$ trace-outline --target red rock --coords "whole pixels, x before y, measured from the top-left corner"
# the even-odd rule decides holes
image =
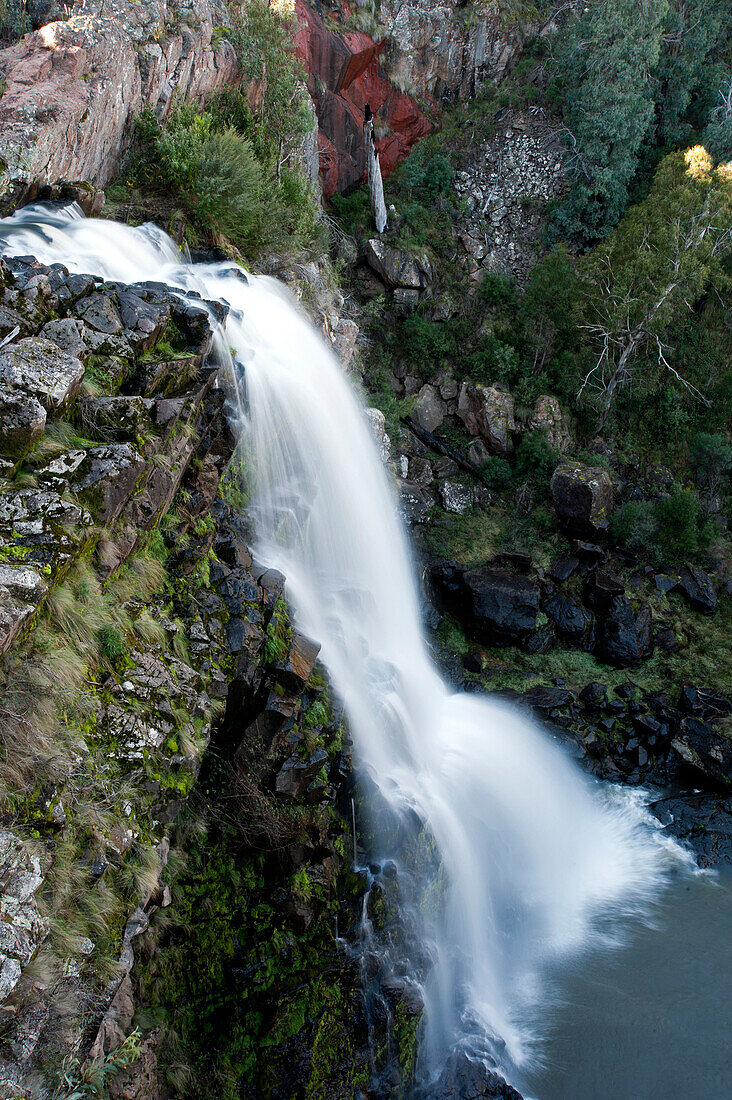
[[[377,140],[382,172],[386,176],[407,155],[413,143],[431,131],[431,123],[412,98],[394,87],[384,74],[378,59],[385,43],[375,43],[368,35],[354,31],[335,32],[328,29],[319,15],[302,0],[296,0],[298,26],[294,38],[296,53],[303,60],[308,76],[308,88],[315,103],[320,131],[319,140],[320,163],[324,196],[345,191],[364,181],[366,167],[362,128],[365,107],[367,102],[377,120],[388,128],[387,134]]]

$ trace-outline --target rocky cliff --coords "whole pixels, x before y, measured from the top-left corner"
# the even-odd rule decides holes
[[[174,97],[203,97],[217,88],[237,82],[239,68],[235,50],[227,39],[213,30],[228,21],[227,5],[219,0],[197,0],[184,7],[162,1],[140,4],[125,0],[81,0],[68,20],[50,23],[0,53],[0,75],[4,84],[0,105],[0,155],[3,165],[3,190],[16,198],[20,185],[53,183],[59,180],[85,181],[101,187],[114,176],[136,115],[146,106],[163,115]]]

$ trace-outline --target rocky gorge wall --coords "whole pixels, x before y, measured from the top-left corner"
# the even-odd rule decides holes
[[[144,978],[133,968],[142,943],[146,975],[154,972],[155,916],[178,898],[175,874],[166,874],[175,827],[193,790],[212,734],[218,738],[213,760],[228,769],[222,805],[231,819],[233,806],[257,853],[269,850],[260,906],[278,894],[277,911],[249,933],[281,945],[298,943],[317,987],[310,938],[335,955],[332,916],[344,891],[335,887],[348,847],[338,839],[347,828],[336,808],[338,790],[351,775],[345,734],[328,701],[325,680],[316,663],[318,647],[292,629],[283,597],[284,578],[252,560],[242,508],[246,501],[227,415],[230,381],[212,353],[213,330],[209,312],[157,286],[123,286],[27,260],[10,260],[0,269],[5,329],[21,329],[0,353],[0,648],[3,652],[0,716],[4,754],[0,841],[0,1094],[9,1097],[48,1096],[64,1071],[71,1087],[128,1036]],[[313,264],[277,272],[304,297],[328,337],[336,344],[341,298]],[[136,1071],[120,1080],[120,1096],[169,1096],[157,1059],[160,1029],[145,1041]],[[286,974],[303,981],[287,947],[275,989],[263,983],[258,1003],[271,1005],[289,996]],[[306,1049],[300,1072],[307,1082],[311,1057]],[[337,994],[328,985],[317,1011]],[[223,318],[227,307],[215,304],[213,317]],[[204,794],[196,815],[206,821]]]
[[[141,4],[125,0],[81,0],[68,21],[57,21],[29,34],[0,53],[0,76],[4,84],[0,104],[0,156],[3,165],[2,188],[7,200],[15,200],[23,186],[54,183],[60,180],[83,181],[102,188],[116,173],[120,156],[130,138],[133,119],[145,106],[164,116],[174,96],[197,98],[238,81],[239,69],[235,49],[226,38],[214,34],[214,28],[228,22],[227,5],[219,0],[196,0],[185,8],[162,0]]]

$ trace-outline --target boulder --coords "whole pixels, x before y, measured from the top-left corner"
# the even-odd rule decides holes
[[[460,482],[448,479],[441,482],[438,487],[438,491],[443,507],[446,512],[463,515],[473,506],[473,494],[471,489]]]
[[[4,348],[0,354],[0,385],[21,391],[35,398],[48,412],[57,411],[67,406],[78,390],[84,375],[84,367],[80,360],[62,351],[55,343],[41,337],[29,337]]]
[[[138,396],[115,396],[81,399],[78,403],[77,408],[83,429],[91,428],[97,436],[113,440],[133,440],[152,427],[151,411],[155,406],[155,401]]]
[[[408,289],[422,290],[428,286],[432,277],[431,266],[426,256],[419,255],[388,245],[380,238],[373,238],[366,241],[365,254],[367,263],[390,288],[401,287]]]
[[[554,450],[560,453],[566,453],[573,445],[573,439],[556,396],[544,395],[538,398],[528,422],[528,429],[535,431],[546,431],[548,442]]]
[[[552,476],[550,486],[552,498],[560,521],[571,532],[594,535],[607,530],[614,501],[614,491],[608,471],[598,467],[591,467],[577,461],[560,463]]]
[[[705,722],[692,716],[682,719],[674,733],[671,743],[672,747],[685,764],[693,768],[711,782],[727,789],[732,788],[732,740]]]
[[[521,642],[536,630],[540,594],[538,585],[527,578],[502,569],[479,567],[462,574],[462,601],[468,630],[476,641],[483,643],[511,644]]]
[[[86,459],[74,481],[74,488],[82,499],[88,502],[96,520],[105,526],[114,521],[135,489],[138,480],[146,466],[145,460],[128,442],[91,448],[86,452]]]
[[[21,390],[4,384],[0,384],[0,456],[17,461],[31,449],[36,442],[43,436],[46,422],[46,410],[36,397]]]
[[[24,625],[28,621],[47,592],[47,584],[36,570],[23,565],[0,564],[0,655],[6,651]]]
[[[430,1085],[429,1093],[418,1094],[421,1100],[441,1100],[454,1100],[459,1097],[468,1097],[472,1100],[522,1100],[521,1094],[511,1087],[499,1073],[487,1068],[484,1060],[474,1060],[463,1050],[458,1049],[451,1053],[438,1079]]]
[[[85,358],[88,353],[88,348],[84,338],[85,326],[78,318],[67,317],[50,321],[42,328],[40,335],[56,344],[64,352],[79,359]]]
[[[556,557],[552,562],[549,569],[549,576],[554,580],[561,583],[565,581],[572,575],[579,565],[579,559],[571,555],[563,554]]]
[[[623,583],[620,579],[609,573],[599,570],[590,574],[586,579],[583,585],[583,598],[587,606],[595,610],[608,609],[615,598],[624,595],[625,591]]]
[[[609,664],[619,667],[626,667],[634,665],[651,654],[653,645],[651,612],[647,604],[643,603],[636,609],[625,596],[615,596],[605,613],[598,619],[596,652],[599,659]]]
[[[676,589],[684,598],[693,609],[707,615],[713,614],[717,606],[717,596],[710,579],[704,571],[693,565],[686,565],[682,568]]]
[[[544,610],[551,621],[556,631],[562,637],[580,643],[586,640],[590,634],[594,618],[576,600],[557,592],[544,606]]]
[[[399,484],[401,511],[407,523],[411,526],[418,523],[423,523],[427,521],[431,510],[435,502],[431,491],[423,485],[403,479]]]
[[[290,800],[296,800],[304,795],[308,786],[328,761],[328,753],[319,746],[308,759],[302,760],[297,754],[290,757],[282,766],[275,778],[275,792],[279,797]]]
[[[415,482],[426,485],[430,485],[434,479],[434,470],[432,465],[428,459],[418,456],[408,460],[408,469],[409,477]]]
[[[419,391],[412,415],[417,424],[425,431],[432,433],[441,425],[446,414],[446,407],[437,388],[426,383]]]
[[[608,698],[606,685],[598,682],[590,682],[580,692],[578,698],[588,709],[597,710],[602,710],[607,704]]]
[[[320,649],[320,645],[293,628],[289,649],[286,658],[275,666],[278,681],[284,685],[286,689],[295,692],[301,692],[307,683],[313,670]]]
[[[516,429],[514,414],[514,399],[510,393],[492,386],[488,387],[464,381],[460,391],[457,413],[469,433],[482,439],[491,453],[497,455],[505,455],[513,449],[512,434]]]

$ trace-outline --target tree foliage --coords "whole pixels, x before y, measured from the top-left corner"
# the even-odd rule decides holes
[[[584,328],[596,353],[595,361],[580,386],[579,398],[594,401],[600,412],[600,427],[604,423],[619,388],[631,385],[638,358],[646,353],[646,369],[658,374],[669,373],[699,401],[709,402],[702,385],[689,379],[682,364],[676,362],[674,349],[665,342],[665,333],[680,312],[690,310],[713,285],[719,290],[730,285],[724,264],[732,243],[732,167],[713,168],[711,158],[700,145],[683,153],[670,154],[659,167],[648,199],[631,209],[613,234],[581,264],[586,302]]]

